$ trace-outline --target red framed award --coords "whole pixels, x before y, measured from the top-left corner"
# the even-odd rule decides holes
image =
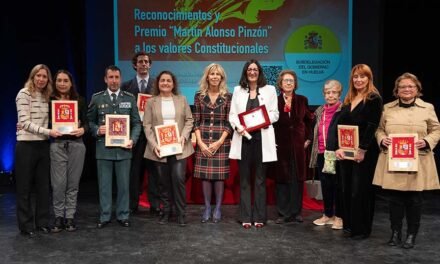
[[[354,160],[355,155],[358,149],[359,143],[359,133],[358,126],[344,125],[338,125],[338,142],[339,148],[343,150],[344,152],[345,159],[352,160]]]
[[[105,116],[106,120],[105,125],[106,123],[105,146],[108,147],[125,147],[129,143],[130,137],[130,119],[129,115],[108,114]]]
[[[145,94],[139,93],[138,95],[137,102],[137,106],[138,108],[141,121],[143,121],[144,114],[147,100],[153,96],[149,94]]]
[[[78,101],[62,100],[53,100],[51,104],[52,116],[52,129],[56,129],[58,131],[63,134],[68,134],[74,130],[78,129]]]
[[[177,123],[170,123],[172,124],[167,124],[155,126],[155,131],[156,137],[160,152],[160,157],[163,157],[182,153],[183,149],[180,141],[179,142],[180,136]]]
[[[388,170],[391,171],[414,172],[418,171],[418,151],[414,144],[418,141],[418,134],[409,133],[407,134],[388,134],[391,139],[391,143],[388,148]]]
[[[246,131],[251,132],[267,127],[271,124],[265,105],[262,105],[258,107],[242,113],[238,114],[238,116],[240,123],[246,130]]]

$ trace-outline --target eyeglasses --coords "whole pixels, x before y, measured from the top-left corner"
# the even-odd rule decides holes
[[[291,83],[294,84],[295,82],[295,80],[293,79],[283,79],[282,82],[287,84]]]
[[[417,86],[415,85],[400,85],[399,84],[398,89],[402,90],[405,89],[412,89],[410,90],[417,88]]]

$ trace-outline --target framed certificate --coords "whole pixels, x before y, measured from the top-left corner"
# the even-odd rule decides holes
[[[138,108],[141,121],[143,121],[144,114],[145,110],[146,103],[148,99],[152,97],[153,96],[149,94],[145,94],[139,93],[138,95],[137,102],[137,106]]]
[[[359,135],[358,126],[342,125],[338,125],[338,142],[339,148],[343,150],[344,152],[345,159],[353,160],[356,153],[358,149],[359,143]]]
[[[416,172],[418,169],[418,151],[415,145],[418,139],[418,135],[410,133],[411,134],[388,134],[392,142],[388,148],[388,170],[393,171]]]
[[[106,123],[105,146],[108,147],[123,147],[127,145],[130,139],[130,119],[129,115],[108,114],[105,116],[106,120],[105,125]]]
[[[239,120],[242,126],[245,127],[248,132],[252,132],[268,126],[271,124],[265,105],[262,105],[258,107],[242,113],[238,114]]]
[[[169,124],[155,126],[155,132],[160,151],[160,157],[163,157],[182,153],[182,147],[179,141],[180,135],[178,128],[177,123],[173,123]]]
[[[62,100],[53,100],[51,104],[52,118],[52,128],[57,130],[63,134],[68,134],[74,130],[78,129],[78,101]]]

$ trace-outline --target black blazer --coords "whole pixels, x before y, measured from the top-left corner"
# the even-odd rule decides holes
[[[139,89],[136,76],[134,78],[128,81],[124,82],[121,86],[121,90],[130,92],[131,93],[135,96],[136,100],[139,92]],[[142,91],[142,93],[150,94],[152,93],[153,85],[155,81],[155,79],[151,76],[150,76],[147,84],[146,87],[145,91]]]

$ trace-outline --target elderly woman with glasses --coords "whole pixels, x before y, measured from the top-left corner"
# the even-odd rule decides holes
[[[385,105],[381,120],[376,133],[376,138],[381,150],[374,177],[373,184],[380,186],[384,189],[388,197],[392,233],[387,245],[392,246],[402,245],[406,249],[413,248],[420,224],[422,203],[422,191],[427,190],[440,189],[439,181],[433,151],[440,138],[440,126],[433,105],[420,99],[422,87],[420,82],[416,76],[410,73],[404,73],[396,79],[393,94],[397,99]],[[388,151],[394,151],[396,144],[392,142],[392,134],[410,133],[418,136],[413,145],[418,151],[418,171],[405,171],[389,170]],[[403,244],[401,238],[402,220],[406,214],[407,236]],[[402,165],[412,165],[406,161]],[[403,151],[410,148],[402,147]]]
[[[279,217],[274,221],[278,224],[290,222],[303,222],[301,214],[304,181],[307,175],[306,150],[310,143],[313,118],[313,113],[309,111],[308,103],[308,99],[301,95],[295,93],[298,88],[298,81],[297,74],[291,70],[283,70],[279,75],[277,81],[277,85],[281,92],[278,98],[278,104],[279,118],[278,122],[274,124],[277,147],[277,161],[274,172],[276,184],[276,205]]]

